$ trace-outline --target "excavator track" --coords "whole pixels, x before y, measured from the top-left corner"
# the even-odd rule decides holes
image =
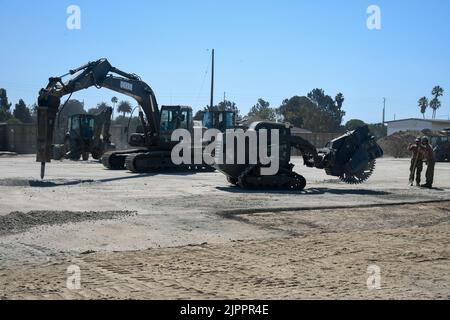
[[[269,190],[295,190],[300,191],[304,189],[306,185],[306,179],[302,176],[292,171],[284,170],[276,175],[272,176],[252,175],[253,170],[259,169],[258,166],[250,165],[240,176],[236,182],[234,178],[229,177],[228,181],[233,184],[237,185],[242,188],[250,189]]]
[[[130,149],[132,150],[116,151],[112,151],[104,153],[101,159],[102,164],[108,169],[113,170],[124,170],[125,168],[125,164],[127,156],[131,154],[141,152],[141,150],[137,149]]]
[[[204,164],[202,165],[189,165],[183,164],[177,165],[172,162],[171,157],[171,151],[152,151],[150,152],[143,152],[139,153],[131,154],[126,157],[125,164],[126,169],[132,172],[137,173],[153,172],[168,171],[173,170],[187,172],[185,171],[206,172],[210,172],[216,170],[212,167]]]
[[[125,162],[125,168],[132,172],[139,173],[153,171],[166,170],[170,168],[170,167],[174,168],[175,166],[170,160],[170,152],[164,151],[155,151],[151,152],[132,154],[127,156]]]

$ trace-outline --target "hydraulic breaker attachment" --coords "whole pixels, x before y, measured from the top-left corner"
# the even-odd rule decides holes
[[[45,105],[43,104],[47,102],[41,101],[43,100],[38,101],[39,105],[37,113],[37,118],[38,122],[37,127],[37,146],[36,161],[41,163],[41,179],[43,179],[45,174],[45,163],[50,162],[52,156],[51,151],[51,147],[53,139],[53,133],[56,116],[57,111],[59,106],[59,99],[52,98],[53,103]]]

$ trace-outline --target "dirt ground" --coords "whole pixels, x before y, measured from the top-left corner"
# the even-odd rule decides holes
[[[357,186],[346,185],[318,170],[304,168],[298,159],[297,171],[306,177],[309,186],[302,192],[243,191],[228,185],[221,173],[178,174],[174,173],[137,175],[125,172],[104,170],[100,164],[93,162],[54,162],[48,165],[48,177],[43,181],[38,180],[39,167],[31,156],[0,157],[0,299],[80,299],[99,298],[176,299],[181,298],[232,299],[387,298],[450,299],[450,163],[437,163],[435,189],[421,189],[407,186],[409,160],[387,158],[379,160],[374,176],[365,184]],[[78,266],[80,271],[80,289],[67,288],[69,266]],[[372,279],[374,267],[380,286],[368,286],[368,279]]]

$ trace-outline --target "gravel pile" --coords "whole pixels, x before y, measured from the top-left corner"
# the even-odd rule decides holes
[[[383,150],[385,156],[389,156],[397,158],[403,158],[410,157],[411,153],[408,149],[409,145],[415,142],[415,139],[423,135],[423,133],[416,131],[404,131],[406,132],[401,131],[380,139],[377,141],[380,146]]]
[[[130,211],[104,211],[106,212],[96,211],[79,212],[69,211],[31,211],[27,213],[21,212],[12,212],[9,214],[4,216],[0,216],[0,235],[2,235],[19,232],[23,232],[31,228],[46,225],[58,225],[68,223],[74,223],[93,220],[102,220],[113,219],[128,216],[136,215],[136,212]]]

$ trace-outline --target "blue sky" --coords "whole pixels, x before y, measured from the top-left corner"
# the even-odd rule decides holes
[[[296,95],[304,95],[315,87],[323,88],[330,96],[342,91],[345,97],[344,108],[347,113],[346,119],[359,118],[369,122],[379,122],[381,118],[382,97],[387,97],[387,119],[420,116],[416,102],[420,96],[430,96],[432,87],[439,84],[446,90],[438,116],[450,118],[450,1],[446,0],[382,0],[252,1],[176,0],[156,1],[102,1],[66,0],[24,1],[2,1],[0,8],[0,37],[1,41],[0,86],[7,89],[10,100],[15,104],[22,97],[29,106],[35,101],[39,89],[46,85],[48,77],[62,74],[91,60],[106,57],[114,66],[139,75],[154,89],[159,104],[179,104],[190,105],[196,110],[209,104],[209,48],[216,49],[216,82],[215,101],[223,99],[223,91],[245,114],[260,96],[277,108],[284,99]],[[85,101],[86,107],[92,107],[101,101],[109,101],[113,95],[133,101],[106,89],[92,89],[76,93],[73,97]],[[367,7],[373,3],[381,8],[382,30],[367,30]],[[66,29],[67,7],[73,3],[81,8],[81,30]]]

